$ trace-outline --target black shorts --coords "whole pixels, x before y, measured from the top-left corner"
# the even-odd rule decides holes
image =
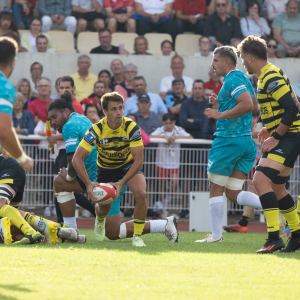
[[[60,151],[59,149],[59,153],[56,159],[54,164],[53,171],[54,174],[58,174],[59,170],[62,168],[67,168],[68,163],[67,158],[67,154],[65,149],[61,149]]]
[[[292,168],[293,168],[295,162],[300,152],[300,132],[290,133],[292,132],[287,132],[281,139],[276,147],[269,152],[265,153],[262,154],[262,158],[267,158],[280,163],[287,167]]]
[[[124,177],[132,165],[134,161],[130,161],[130,162],[119,168],[115,169],[108,169],[100,168],[98,165],[96,181],[99,183],[117,182],[120,180]],[[136,174],[143,174],[144,176],[142,169]]]
[[[24,169],[23,168],[15,159],[11,158],[7,158],[5,159],[3,158],[0,162],[0,184],[6,184],[10,186],[15,192],[16,193],[15,197],[11,200],[11,205],[14,206],[14,203],[22,202],[23,198],[24,189],[26,181],[26,174]]]

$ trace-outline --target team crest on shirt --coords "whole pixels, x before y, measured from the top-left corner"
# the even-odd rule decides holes
[[[278,81],[273,81],[275,82],[272,82],[269,84],[267,89],[268,89],[271,94],[275,91],[276,87],[280,84],[279,83]]]
[[[99,141],[99,144],[103,144],[104,145],[108,143],[108,139],[103,139]]]
[[[118,148],[119,144],[119,140],[117,139],[115,139],[112,141],[115,147]]]

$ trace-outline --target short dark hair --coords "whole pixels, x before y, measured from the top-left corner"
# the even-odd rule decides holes
[[[18,46],[17,42],[13,39],[9,37],[0,37],[0,64],[2,67],[6,67],[15,57],[18,51]]]
[[[201,41],[205,38],[207,38],[211,44],[210,38],[209,40],[209,37],[205,36],[201,36],[199,39],[199,43],[201,43]]]
[[[259,5],[258,1],[254,0],[250,1],[246,4],[246,12],[249,13],[249,9],[252,7],[256,4],[258,7],[258,13],[260,13],[260,3]]]
[[[109,70],[106,69],[102,70],[101,70],[98,75],[98,79],[99,77],[102,73],[106,73],[110,78],[111,80],[112,76],[111,78],[111,72],[110,74]]]
[[[167,113],[163,115],[162,120],[163,121],[167,121],[168,120],[172,121],[172,122],[176,120],[175,115],[171,113]]]
[[[162,48],[165,43],[169,43],[171,46],[173,51],[173,43],[172,42],[168,40],[164,40],[161,44],[161,50]]]
[[[54,109],[59,110],[63,110],[67,108],[72,112],[75,112],[75,110],[72,104],[72,97],[70,92],[69,91],[65,91],[63,95],[60,96],[60,98],[55,99],[50,102],[48,106],[48,112],[49,112]]]
[[[40,22],[42,24],[41,18],[39,17],[34,17],[32,18],[31,18],[29,22],[29,26],[31,26],[32,22],[36,20]]]
[[[136,53],[136,45],[139,40],[144,40],[146,48],[147,51],[148,47],[148,41],[145,37],[141,35],[141,36],[136,37],[134,41],[134,50]]]
[[[102,83],[105,87],[105,83],[103,81],[99,80],[96,82],[95,81],[94,88],[95,88],[98,83]]]
[[[122,102],[122,104],[124,103],[124,99],[123,98],[119,93],[115,92],[110,92],[112,93],[107,93],[101,97],[101,104],[103,109],[107,110],[108,108],[108,104],[110,101],[117,102]]]
[[[237,64],[237,52],[235,47],[229,46],[221,46],[216,48],[213,53],[215,56],[215,54],[219,54],[220,57],[224,58],[228,58],[232,63],[235,67]]]
[[[33,66],[37,64],[41,66],[42,72],[43,70],[43,65],[38,62],[33,62],[35,63],[32,63],[30,67],[30,72],[31,70],[32,72]]]
[[[97,115],[99,116],[100,119],[100,116],[101,118],[99,109],[96,104],[92,103],[88,103],[90,104],[87,104],[84,112],[85,116],[86,116],[88,108],[94,107],[94,109],[95,107],[97,111]]]
[[[102,28],[98,31],[98,35],[99,34],[103,32],[107,32],[106,31],[110,33],[111,36],[111,30],[108,28]]]
[[[59,83],[62,82],[70,82],[72,88],[73,88],[75,84],[74,85],[74,81],[72,77],[68,76],[63,76],[63,78],[62,76],[59,82]]]
[[[256,36],[251,35],[247,37],[238,45],[238,50],[239,52],[243,52],[251,55],[258,59],[267,61],[267,45],[264,39],[261,38]]]
[[[204,81],[200,79],[196,79],[195,81],[194,79],[193,86],[194,88],[194,84],[197,83],[202,83],[204,88],[205,86],[205,85]]]
[[[135,78],[134,76],[133,82],[137,81],[138,80],[143,80],[146,84],[146,81],[144,77],[142,76],[136,76]]]
[[[41,34],[37,36],[36,39],[36,44],[38,40],[39,39],[47,39],[47,43],[48,41],[48,39],[45,35]]]

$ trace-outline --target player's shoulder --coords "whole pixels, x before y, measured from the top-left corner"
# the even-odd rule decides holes
[[[262,69],[261,74],[259,77],[259,82],[262,84],[270,83],[271,81],[275,81],[281,78],[285,78],[286,80],[286,76],[282,70],[277,66],[272,64],[268,64]]]
[[[13,84],[4,76],[0,76],[0,97],[8,96],[12,96],[15,97],[15,88]]]
[[[128,133],[132,131],[132,128],[133,130],[136,126],[138,127],[136,123],[132,120],[130,118],[124,117],[123,116],[122,126],[124,129],[125,133]]]

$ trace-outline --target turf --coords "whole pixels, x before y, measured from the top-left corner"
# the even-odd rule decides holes
[[[132,248],[130,239],[119,241],[112,241],[106,240],[100,244],[95,241],[91,230],[82,230],[88,237],[88,242],[82,245],[68,244],[50,245],[46,244],[14,247],[2,245],[0,249],[1,254],[0,265],[1,276],[0,291],[0,300],[27,299],[62,299],[66,300],[85,299],[231,299],[299,299],[300,251],[288,254],[277,253],[265,255],[254,254],[264,243],[265,234],[224,234],[225,243],[201,244],[193,242],[197,239],[203,238],[205,233],[181,232],[178,244],[170,244],[162,234],[155,234],[143,236],[147,247],[140,249]]]

